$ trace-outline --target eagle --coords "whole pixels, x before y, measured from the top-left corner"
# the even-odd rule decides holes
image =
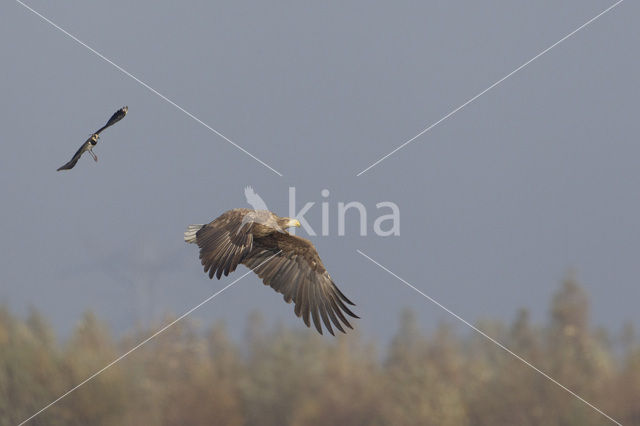
[[[76,164],[84,152],[88,152],[93,157],[94,161],[98,161],[97,155],[93,152],[92,148],[97,144],[101,132],[124,118],[128,111],[128,107],[124,106],[114,113],[110,118],[105,125],[91,135],[75,153],[70,161],[57,169],[57,171],[72,169]]]
[[[277,292],[281,293],[287,303],[294,302],[294,312],[309,327],[312,320],[317,331],[323,335],[321,321],[329,332],[334,335],[332,325],[345,334],[344,326],[353,329],[345,314],[355,318],[360,318],[350,310],[347,305],[355,306],[338,288],[324,266],[313,244],[307,239],[290,234],[286,229],[293,227],[300,227],[300,221],[287,217],[280,217],[267,210],[258,211],[244,208],[238,208],[227,211],[207,225],[189,225],[184,235],[185,242],[198,244],[200,251],[200,259],[204,269],[211,279],[215,276],[220,279],[223,273],[227,277],[240,263],[251,269],[262,279],[264,284],[270,286]]]

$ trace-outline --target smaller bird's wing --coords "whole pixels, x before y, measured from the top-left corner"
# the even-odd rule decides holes
[[[98,134],[107,128],[115,124],[126,116],[128,109],[126,106],[121,108],[112,115],[106,124],[97,131],[94,133]]]
[[[57,169],[57,171],[66,170],[72,169],[76,164],[80,158],[82,154],[86,151],[91,143],[90,139],[86,141],[83,144],[76,152],[73,156],[71,160],[62,166]]]
[[[225,276],[234,271],[243,258],[251,251],[253,244],[252,223],[243,223],[243,218],[246,212],[238,210],[231,210],[224,213],[213,221],[197,231],[195,235],[197,244],[200,248],[200,258],[205,271],[211,279],[215,275],[219,279],[224,272]]]
[[[264,283],[283,295],[286,303],[295,302],[294,312],[297,316],[302,317],[306,325],[310,328],[310,316],[318,332],[322,335],[321,319],[329,332],[333,335],[332,324],[341,331],[345,332],[342,323],[351,329],[352,327],[343,313],[355,318],[359,318],[345,304],[354,305],[338,288],[323,265],[315,248],[309,240],[286,233],[275,233],[266,237],[254,240],[254,250],[241,262],[253,270],[262,279]]]

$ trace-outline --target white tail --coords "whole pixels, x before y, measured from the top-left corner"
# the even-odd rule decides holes
[[[201,224],[198,224],[194,225],[189,225],[186,232],[184,232],[184,239],[186,243],[196,243],[196,234],[199,230],[205,226],[205,225]]]

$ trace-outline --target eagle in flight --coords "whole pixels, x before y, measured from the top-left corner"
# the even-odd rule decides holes
[[[344,333],[343,325],[353,328],[344,314],[359,319],[346,305],[355,305],[338,288],[324,266],[315,248],[309,240],[287,233],[286,228],[301,226],[298,220],[286,217],[280,217],[266,210],[258,212],[250,209],[238,208],[227,211],[207,225],[189,225],[184,237],[186,243],[196,243],[200,249],[200,260],[210,278],[225,276],[234,271],[239,264],[243,264],[259,276],[265,284],[282,294],[287,303],[294,302],[294,312],[309,327],[312,320],[317,332],[323,333],[321,321],[332,336],[334,334],[332,325]],[[244,220],[258,213],[260,220]]]
[[[91,135],[76,152],[73,156],[71,160],[56,170],[59,171],[72,169],[76,164],[84,152],[89,152],[93,158],[97,163],[98,159],[92,149],[97,143],[101,132],[124,118],[128,111],[128,107],[124,106],[114,113],[110,118],[105,125]]]

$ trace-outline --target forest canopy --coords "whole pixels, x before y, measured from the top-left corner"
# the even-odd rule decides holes
[[[432,333],[424,333],[411,310],[403,313],[393,340],[382,349],[376,342],[364,339],[357,332],[327,340],[308,330],[266,326],[257,313],[250,318],[243,340],[233,341],[220,321],[202,328],[187,320],[183,320],[32,420],[33,425],[203,425],[207,424],[241,425],[389,424],[478,425],[606,425],[606,418],[481,336],[448,323],[440,324]],[[548,319],[542,324],[531,323],[527,311],[522,309],[510,324],[494,320],[477,321],[476,326],[623,424],[640,424],[640,348],[631,325],[613,334],[590,326],[588,294],[572,279],[566,279],[552,299]],[[69,339],[57,340],[48,322],[35,310],[26,318],[21,318],[0,307],[0,426],[19,423],[153,333],[160,325],[118,338],[93,313],[86,313]]]

